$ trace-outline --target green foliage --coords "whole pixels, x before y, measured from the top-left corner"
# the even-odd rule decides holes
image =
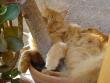
[[[10,79],[14,78],[21,73],[16,69],[14,69],[9,71],[8,71],[4,73],[2,73],[1,78],[4,79]]]
[[[6,13],[3,14],[0,19],[0,24],[4,23],[6,20],[14,20],[17,16],[18,18],[18,16],[20,12],[20,5],[19,7],[18,3],[12,3],[14,4],[10,4],[7,6],[7,10]],[[3,12],[3,7],[2,10]]]
[[[14,78],[19,74],[21,73],[16,69],[13,69],[10,73],[10,77],[13,78]]]
[[[6,13],[7,9],[7,7],[5,6],[3,7],[1,7],[0,10],[0,15],[2,15]]]
[[[13,83],[20,83],[20,80],[18,79],[14,79],[10,82]]]
[[[20,8],[18,4],[16,3],[12,4],[11,4],[7,6],[7,11],[4,15],[4,18],[7,20],[12,20],[16,18],[16,16],[17,18],[20,12]]]
[[[20,83],[20,82],[19,78],[16,78],[16,76],[20,75],[20,73],[17,69],[16,67],[15,69],[8,71],[4,73],[2,73],[1,78],[4,79],[12,81],[10,82],[13,83]]]
[[[2,60],[0,62],[2,65],[0,66],[1,70],[3,67],[4,69],[9,67],[11,66],[9,66],[13,59],[14,58],[9,56],[14,56],[11,54],[10,53],[8,57],[7,51],[8,52],[9,50],[12,54],[13,52],[15,53],[19,51],[23,46],[23,42],[21,38],[20,40],[21,36],[20,38],[19,35],[18,27],[12,27],[8,26],[7,22],[10,21],[10,22],[18,17],[20,13],[20,6],[17,1],[17,0],[14,1],[10,0],[0,0],[0,58],[2,58]],[[13,69],[13,65],[11,68],[8,69],[12,69],[10,71],[8,70],[7,72],[3,72],[1,76],[2,79],[10,80],[11,82],[12,83],[20,83],[19,79],[14,78],[21,73],[16,69]],[[15,2],[14,3],[10,3],[10,2],[14,2],[13,1]],[[6,55],[7,54],[7,57]]]

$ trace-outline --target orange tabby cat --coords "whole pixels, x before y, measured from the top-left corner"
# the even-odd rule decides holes
[[[97,81],[98,76],[100,69],[103,58],[103,53],[105,44],[107,41],[106,37],[102,37],[105,35],[102,36],[101,34],[99,35],[97,31],[97,34],[95,30],[90,32],[89,31],[91,30],[85,29],[87,30],[82,30],[78,33],[73,35],[76,35],[71,38],[69,39],[71,40],[66,43],[60,42],[59,42],[53,45],[51,49],[49,51],[47,55],[46,62],[46,66],[47,70],[52,70],[56,69],[56,68],[58,65],[61,58],[64,58],[65,68],[63,71],[62,69],[60,74],[59,72],[59,75],[62,75],[63,73],[63,76],[68,77],[69,74],[69,77],[82,79],[82,80],[77,83],[96,83]],[[57,74],[58,76],[58,72]]]
[[[30,66],[30,69],[31,73],[35,73],[32,75],[34,76],[34,80],[38,80],[42,81],[39,83],[97,83],[97,79],[99,74],[100,69],[103,59],[103,55],[104,47],[107,41],[107,36],[95,29],[81,29],[78,33],[74,33],[73,36],[69,36],[71,41],[68,40],[67,43],[61,42],[56,43],[52,46],[47,55],[46,62],[46,70],[43,70],[43,73],[41,73],[34,69]],[[64,58],[64,69],[59,72],[54,72],[50,70],[55,70],[59,63],[61,58]],[[74,42],[74,43],[72,42],[73,40]],[[67,34],[66,35],[67,37]]]

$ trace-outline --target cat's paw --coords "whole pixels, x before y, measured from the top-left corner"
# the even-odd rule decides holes
[[[57,64],[54,65],[54,62],[52,65],[48,65],[50,64],[46,65],[47,70],[55,70],[57,66]]]
[[[49,51],[47,55],[46,62],[46,66],[45,67],[49,70],[55,70],[56,68],[56,66],[57,68],[59,64],[61,59],[65,57],[67,48],[67,45],[66,44],[62,42],[57,42],[59,43],[54,44]]]
[[[45,69],[44,70],[43,68],[42,73],[47,74],[49,74],[49,70]]]

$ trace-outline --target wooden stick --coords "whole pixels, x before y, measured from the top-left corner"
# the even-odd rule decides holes
[[[26,14],[26,19],[28,20],[26,20],[28,24],[30,27],[29,28],[32,35],[34,39],[37,44],[38,48],[40,52],[43,56],[43,59],[45,59],[47,53],[51,45],[51,41],[48,35],[47,27],[44,21],[38,8],[35,0],[26,0],[28,1],[24,4],[23,9]]]

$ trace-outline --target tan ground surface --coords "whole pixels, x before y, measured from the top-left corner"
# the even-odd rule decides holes
[[[62,10],[67,9],[69,10],[68,14],[66,18],[68,21],[77,23],[83,26],[83,27],[94,26],[99,26],[101,30],[107,33],[109,33],[110,31],[110,0],[36,0],[38,4],[41,3],[40,6],[42,9],[43,5],[44,4],[45,4],[49,6],[50,7]]]

